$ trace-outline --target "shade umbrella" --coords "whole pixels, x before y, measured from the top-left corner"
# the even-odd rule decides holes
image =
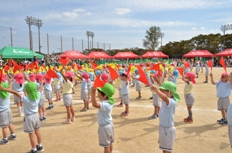
[[[68,50],[66,51],[62,54],[59,56],[62,58],[69,57],[67,58],[74,59],[88,59],[89,57],[81,53],[77,50]]]
[[[89,53],[88,57],[91,58],[96,58],[94,59],[99,58],[97,59],[101,58],[106,59],[112,58],[114,57],[110,56],[104,52],[95,52],[93,51]]]
[[[2,58],[17,58],[30,59],[35,57],[39,58],[43,58],[44,56],[40,54],[34,52],[27,48],[15,47],[5,46],[7,47],[3,47],[0,51],[0,56],[1,54]]]
[[[143,56],[142,54],[142,58],[168,58],[169,56],[165,54],[160,51],[150,51],[146,52]]]
[[[229,49],[226,49],[219,53],[215,54],[215,56],[230,56],[232,53],[232,48],[227,48]]]
[[[208,51],[206,50],[193,50],[188,53],[183,55],[184,58],[188,58],[199,57],[213,57],[214,55]]]
[[[121,59],[124,58],[126,59],[127,58],[139,58],[141,57],[137,55],[132,52],[118,52],[117,54],[112,57],[120,59],[119,58]]]

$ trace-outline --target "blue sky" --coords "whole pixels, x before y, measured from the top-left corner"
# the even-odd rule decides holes
[[[62,35],[64,37],[63,50],[71,49],[71,37],[74,37],[78,43],[76,49],[81,50],[81,39],[87,40],[86,33],[87,30],[95,32],[94,42],[103,42],[111,44],[111,48],[118,48],[120,49],[134,47],[142,47],[142,40],[145,35],[145,31],[151,26],[159,26],[164,33],[163,44],[167,43],[170,41],[178,41],[187,39],[200,34],[221,33],[220,28],[221,24],[232,24],[232,0],[146,0],[84,0],[41,0],[37,1],[27,0],[14,0],[4,1],[2,0],[0,7],[0,26],[13,27],[14,45],[21,46],[28,45],[28,27],[25,21],[26,16],[32,16],[43,20],[43,25],[41,29],[41,37],[42,49],[46,51],[46,32],[51,35],[50,46],[51,50],[57,51],[59,48],[59,36]],[[9,34],[8,30],[0,27],[0,47],[2,47],[9,44]],[[37,40],[37,36],[35,33],[33,38],[35,51],[38,47]],[[37,28],[33,27],[32,29],[34,33],[37,32]],[[232,33],[232,31],[227,31],[227,33]]]

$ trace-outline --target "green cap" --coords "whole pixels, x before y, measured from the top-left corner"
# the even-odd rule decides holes
[[[4,99],[8,97],[9,95],[9,93],[5,91],[1,90],[0,91],[0,98]],[[4,82],[1,83],[2,87],[6,88],[10,88],[9,87],[8,83]]]
[[[180,101],[180,97],[176,90],[176,85],[172,82],[167,81],[163,82],[159,88],[159,89],[166,90],[167,90],[173,93],[174,98],[178,103]]]
[[[106,83],[103,88],[98,88],[98,90],[99,90],[105,94],[108,98],[110,104],[113,105],[114,103],[114,98],[112,96],[114,95],[115,91],[114,87],[110,84],[108,83]]]
[[[25,88],[25,90],[27,93],[30,100],[37,100],[39,97],[37,89],[37,85],[33,82],[30,82],[26,84],[24,90]]]

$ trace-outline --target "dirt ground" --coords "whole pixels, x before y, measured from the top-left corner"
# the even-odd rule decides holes
[[[220,125],[215,121],[221,118],[221,114],[217,109],[217,100],[215,86],[210,83],[206,84],[203,83],[205,77],[204,73],[200,73],[196,86],[194,85],[193,93],[195,97],[195,102],[193,108],[193,116],[194,122],[191,124],[187,124],[183,122],[183,118],[187,117],[187,112],[183,95],[184,83],[179,76],[177,87],[179,93],[181,97],[181,101],[177,106],[175,118],[175,125],[177,133],[177,136],[174,144],[173,153],[227,153],[232,152],[228,138],[227,125]],[[97,109],[92,107],[88,112],[80,112],[83,106],[83,104],[80,98],[80,84],[76,88],[76,93],[74,96],[74,106],[76,118],[76,122],[69,125],[64,125],[61,123],[65,120],[66,112],[62,102],[56,102],[53,110],[47,111],[47,120],[41,123],[41,130],[43,141],[43,145],[46,153],[100,153],[104,151],[98,144],[98,138]],[[149,88],[142,87],[142,100],[135,100],[137,94],[134,88],[130,88],[130,113],[128,117],[119,117],[120,114],[125,108],[114,107],[112,115],[115,129],[115,139],[113,153],[144,153],[163,152],[159,150],[158,139],[158,131],[159,123],[158,119],[152,120],[147,119],[153,112],[152,100],[148,100],[152,95]],[[22,123],[23,117],[18,117],[16,105],[11,105],[13,116],[13,123],[17,137],[16,141],[10,141],[8,145],[0,146],[0,153],[23,153],[31,150],[28,134],[23,132],[23,125]],[[214,68],[213,70],[215,82],[220,79],[220,75],[224,70],[221,68]],[[116,105],[119,103],[118,92],[116,92],[115,97],[116,101]],[[232,72],[232,68],[228,68],[228,72]],[[44,104],[47,108],[48,103]]]

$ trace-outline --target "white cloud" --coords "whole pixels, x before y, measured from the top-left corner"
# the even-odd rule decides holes
[[[115,9],[117,14],[119,15],[123,15],[127,14],[132,10],[125,8],[117,8]]]
[[[73,12],[85,12],[85,9],[74,9]]]
[[[196,28],[194,27],[192,28],[190,29],[192,30],[196,30]]]
[[[85,13],[86,16],[89,16],[93,14],[90,12]]]
[[[205,27],[202,27],[199,29],[204,30],[205,30]]]

